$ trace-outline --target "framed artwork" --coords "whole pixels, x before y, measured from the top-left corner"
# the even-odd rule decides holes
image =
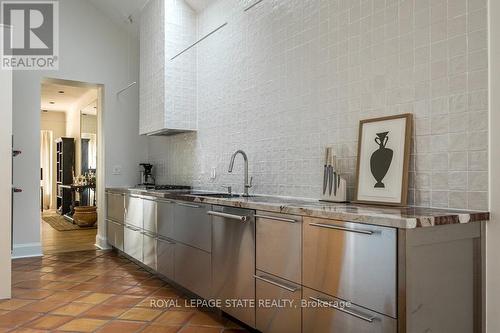
[[[357,181],[355,191],[355,202],[400,206],[407,205],[408,181],[408,174],[413,114],[402,114],[393,116],[364,120],[360,121],[358,144],[357,175]]]

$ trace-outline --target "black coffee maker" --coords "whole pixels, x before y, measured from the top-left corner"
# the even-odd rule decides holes
[[[145,163],[141,163],[140,166],[144,169],[142,170],[141,171],[141,182],[140,186],[154,186],[155,184],[155,180],[152,174],[152,170],[153,166],[152,164]]]

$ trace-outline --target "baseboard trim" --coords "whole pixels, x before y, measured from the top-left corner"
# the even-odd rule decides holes
[[[107,239],[106,237],[102,237],[98,234],[96,237],[96,241],[95,245],[98,249],[103,250],[107,250],[111,249],[111,246],[108,244]]]
[[[14,244],[13,246],[12,259],[24,258],[35,257],[39,257],[43,256],[41,243],[24,243],[22,244]]]

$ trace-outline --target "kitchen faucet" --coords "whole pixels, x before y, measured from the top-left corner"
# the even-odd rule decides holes
[[[227,172],[232,173],[234,165],[235,157],[239,154],[243,155],[244,163],[244,192],[243,196],[247,197],[249,196],[248,189],[252,187],[253,177],[250,177],[250,181],[249,182],[248,169],[248,160],[247,156],[245,152],[241,150],[237,150],[232,156],[231,158],[229,168]]]

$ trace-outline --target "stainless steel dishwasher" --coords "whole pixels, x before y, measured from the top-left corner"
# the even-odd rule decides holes
[[[255,328],[255,306],[250,303],[255,302],[255,282],[254,278],[255,270],[255,212],[251,210],[218,206],[214,206],[208,213],[212,218],[213,237],[212,246],[212,266],[213,298],[222,300],[222,310],[232,316],[250,326]]]

